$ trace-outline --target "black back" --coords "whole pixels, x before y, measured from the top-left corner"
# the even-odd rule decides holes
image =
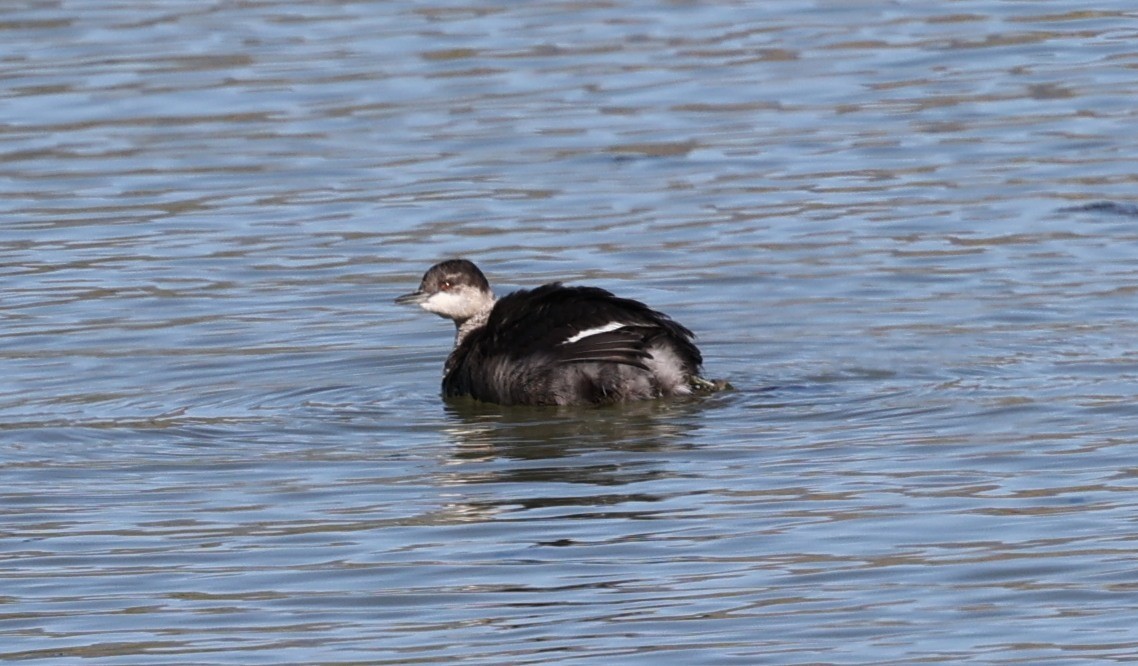
[[[445,395],[472,395],[477,398],[496,402],[530,404],[551,401],[540,392],[548,392],[561,367],[577,364],[595,364],[595,372],[612,371],[613,365],[645,370],[650,347],[664,345],[670,348],[688,374],[696,374],[702,362],[701,354],[692,341],[692,332],[663,314],[635,300],[620,298],[605,290],[593,287],[566,287],[558,282],[530,290],[520,290],[500,299],[495,305],[485,326],[470,333],[448,358],[443,385]],[[619,329],[586,337],[571,343],[564,342],[583,331],[604,326],[613,322],[625,324]]]

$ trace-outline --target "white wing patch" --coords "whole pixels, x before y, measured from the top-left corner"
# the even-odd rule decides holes
[[[565,340],[561,344],[570,344],[578,341],[584,338],[612,331],[627,326],[623,323],[614,321],[598,327],[588,329],[581,331]]]

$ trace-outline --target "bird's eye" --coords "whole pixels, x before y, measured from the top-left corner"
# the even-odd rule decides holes
[[[452,288],[453,284],[450,280],[445,280],[440,283],[440,289],[444,291],[448,291]]]

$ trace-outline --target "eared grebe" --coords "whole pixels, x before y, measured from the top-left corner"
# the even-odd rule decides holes
[[[518,290],[497,301],[484,274],[470,261],[458,259],[441,262],[427,270],[417,291],[396,298],[396,304],[414,304],[455,322],[457,329],[454,349],[445,364],[442,386],[445,397],[466,396],[493,403],[539,405],[604,404],[688,394],[695,390],[708,390],[723,386],[697,376],[703,359],[690,330],[638,301],[620,298],[601,288],[566,286],[556,282],[530,290]]]

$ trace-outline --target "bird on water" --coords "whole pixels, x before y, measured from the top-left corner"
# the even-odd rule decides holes
[[[470,260],[453,259],[434,265],[425,274],[417,291],[396,298],[395,303],[415,305],[453,321],[457,328],[454,348],[445,363],[442,390],[446,397],[470,396],[481,401],[510,405],[599,405],[683,395],[726,387],[725,383],[706,380],[699,376],[703,356],[693,342],[694,333],[665,315],[638,301],[622,298],[597,287],[567,286],[557,282],[495,298],[485,275]]]

